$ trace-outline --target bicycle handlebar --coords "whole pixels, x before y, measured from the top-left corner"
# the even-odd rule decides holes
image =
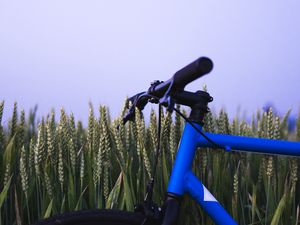
[[[184,92],[185,86],[191,82],[203,76],[211,71],[213,67],[213,62],[209,58],[205,57],[201,57],[196,60],[175,73],[169,80],[163,82],[157,81],[151,84],[151,86],[147,92],[142,92],[128,99],[133,103],[128,113],[124,116],[123,121],[125,123],[129,120],[133,119],[135,107],[142,111],[146,104],[150,101],[154,103],[160,103],[162,104],[168,101],[167,96],[176,94],[178,99],[177,99],[182,105],[186,102],[194,102],[193,98],[196,97],[193,93]],[[211,97],[209,95],[209,101],[211,101]]]
[[[213,63],[209,58],[205,57],[201,57],[196,60],[180,70],[174,74],[173,79],[174,77],[174,84],[177,88],[182,89],[189,83],[203,76],[211,71],[213,67]]]
[[[201,57],[196,60],[183,68],[175,73],[172,78],[155,86],[150,92],[158,97],[162,97],[169,87],[171,85],[176,89],[183,90],[186,85],[195,80],[207,74],[211,71],[213,67],[213,63],[209,58],[205,57]]]

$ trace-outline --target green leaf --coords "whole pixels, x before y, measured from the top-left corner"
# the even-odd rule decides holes
[[[65,211],[65,200],[66,198],[64,194],[61,205],[60,213],[64,213]]]
[[[138,197],[134,194],[138,192],[135,189],[134,182],[136,185],[135,181],[136,183],[136,176],[133,176],[137,174],[132,174],[131,170],[132,171],[134,171],[133,168],[133,159],[132,157],[128,157],[127,162],[127,174],[129,174],[128,176],[129,180],[129,182],[128,180],[130,186],[132,190],[132,196],[133,202],[137,202],[136,198]],[[124,202],[125,201],[121,202],[119,209],[123,209],[124,207]],[[125,199],[121,197],[123,196],[121,195],[124,195],[123,191],[120,196],[120,199]]]
[[[51,215],[53,203],[53,199],[51,199],[51,200],[43,217],[44,219],[49,217]]]
[[[11,164],[11,168],[13,168],[12,159],[14,149],[15,135],[10,139],[10,140],[5,150],[3,157],[3,165],[5,166],[9,163]],[[5,172],[5,167],[4,170]]]
[[[81,206],[82,199],[84,194],[87,189],[87,188],[86,186],[80,195],[75,208],[75,211],[79,210],[80,204]]]
[[[68,205],[70,210],[73,210],[75,207],[76,201],[75,203],[76,193],[74,183],[74,177],[72,173],[72,170],[68,167],[69,176],[68,193]]]
[[[286,192],[282,197],[278,205],[274,215],[271,222],[271,225],[278,225],[280,220],[281,215],[285,206],[287,196]]]
[[[93,172],[92,168],[93,162],[92,154],[89,150],[89,152],[87,152],[86,163],[87,176],[88,182],[88,194],[89,198],[88,205],[90,208],[94,208],[95,206],[95,190],[93,180]]]
[[[106,204],[106,208],[110,208],[111,209],[116,207],[114,206],[118,204],[118,203],[120,192],[122,186],[123,174],[121,171],[120,174],[115,184],[108,197]]]
[[[5,186],[4,187],[0,194],[0,210],[2,206],[4,201],[5,201],[5,200],[7,196],[8,191],[10,187],[12,176],[13,178],[13,174],[9,179]]]
[[[126,208],[128,211],[132,211],[134,208],[134,202],[133,204],[131,189],[128,182],[128,179],[125,173],[123,177],[124,185],[124,195]]]

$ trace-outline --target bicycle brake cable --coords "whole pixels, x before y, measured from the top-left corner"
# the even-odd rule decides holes
[[[210,143],[215,147],[218,148],[222,149],[225,148],[219,145],[208,137],[207,136],[206,134],[195,126],[191,120],[190,120],[181,113],[180,110],[179,110],[174,107],[174,111],[177,113],[187,122],[199,133]]]
[[[180,110],[179,110],[174,107],[172,107],[172,111],[173,110],[177,113],[187,122],[201,135],[210,143],[215,147],[220,149],[224,149],[224,147],[219,145],[208,137],[207,136],[204,132],[200,130],[193,124],[191,120],[190,120],[181,113]],[[158,99],[157,97],[150,94],[147,95],[152,98],[152,102],[159,101],[159,97]],[[161,105],[159,102],[159,106],[161,107]],[[159,115],[160,117],[160,112]],[[155,168],[156,170],[156,165]],[[150,100],[151,102],[151,99]]]
[[[157,104],[159,105],[158,119],[157,142],[155,157],[154,166],[153,176],[152,176],[151,180],[147,186],[147,192],[144,200],[147,201],[151,201],[152,199],[154,183],[154,179],[156,174],[157,169],[158,159],[160,151],[160,146],[161,128],[161,118],[162,108],[161,104]]]
[[[157,144],[155,156],[154,168],[153,175],[151,179],[151,180],[147,186],[147,193],[144,200],[147,201],[151,201],[152,199],[154,183],[154,179],[156,174],[156,170],[158,162],[158,159],[160,151],[160,147],[161,127],[161,118],[162,108],[161,104],[158,104],[159,106],[158,128],[157,140]],[[224,147],[219,145],[208,137],[205,133],[196,127],[191,120],[190,120],[181,113],[180,110],[179,110],[174,107],[173,110],[177,113],[187,122],[201,135],[210,143],[216,148],[223,149],[224,149]]]
[[[153,193],[154,183],[154,179],[156,174],[159,154],[160,150],[161,123],[161,119],[162,107],[160,103],[159,105],[159,110],[157,138],[157,144],[155,156],[154,168],[153,175],[147,186],[147,191],[144,199],[144,203],[139,205],[138,207],[143,207],[142,211],[144,212],[146,216],[144,220],[142,221],[141,225],[145,225],[150,218],[159,218],[161,215],[161,208],[156,205],[153,201],[152,199]]]
[[[162,107],[161,103],[158,103],[159,107],[158,117],[157,144],[156,149],[154,166],[153,175],[147,186],[147,191],[144,200],[144,214],[146,211],[146,216],[141,225],[145,225],[149,218],[149,215],[153,215],[157,213],[154,212],[155,208],[160,215],[161,209],[158,207],[154,207],[152,206],[156,206],[152,201],[155,177],[156,176],[157,166],[159,157],[160,149],[161,129],[161,121]],[[174,107],[173,110],[177,113],[187,122],[201,135],[210,143],[215,147],[217,148],[221,148],[222,149],[223,147],[219,145],[212,140],[202,131],[195,126],[191,120],[190,120],[186,117],[178,110]],[[154,96],[153,97],[153,101],[154,100],[158,99]]]

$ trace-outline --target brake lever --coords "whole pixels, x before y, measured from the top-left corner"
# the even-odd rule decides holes
[[[174,83],[174,80],[172,80],[167,90],[164,95],[159,101],[160,104],[166,107],[169,112],[172,113],[174,109],[175,103],[175,102],[171,95],[173,90],[174,91],[175,91],[173,87]]]
[[[147,104],[149,102],[157,104],[160,104],[166,107],[167,107],[168,111],[172,113],[174,108],[175,102],[173,98],[171,96],[171,92],[173,88],[174,80],[172,80],[172,81],[166,92],[162,98],[152,95],[152,93],[157,85],[161,84],[163,82],[161,81],[155,80],[157,81],[152,82],[150,87],[147,92],[143,92],[139,93],[128,99],[132,104],[128,111],[128,112],[123,118],[123,124],[125,125],[129,120],[133,122],[135,115],[135,108],[138,108],[141,112]]]
[[[141,92],[128,99],[128,101],[132,102],[132,104],[128,111],[128,112],[123,118],[123,124],[125,125],[129,120],[132,121],[134,120],[135,116],[135,108],[138,108],[139,110],[143,110],[147,103],[150,98],[150,96],[145,92]]]
[[[124,116],[122,120],[124,126],[129,120],[132,121],[133,119],[135,114],[134,109],[134,108],[132,105],[128,111],[128,113]]]
[[[175,102],[173,98],[169,95],[165,96],[164,96],[160,102],[161,105],[165,106],[170,113],[172,113],[174,109],[175,105]]]

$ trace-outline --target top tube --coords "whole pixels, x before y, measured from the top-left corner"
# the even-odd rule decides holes
[[[243,151],[250,152],[269,154],[287,155],[294,156],[300,156],[300,142],[295,142],[279,140],[275,140],[262,138],[256,138],[250,137],[238,136],[219,134],[205,133],[207,136],[219,145],[224,147],[227,150]],[[215,147],[200,135],[199,135],[196,142],[198,147]]]

